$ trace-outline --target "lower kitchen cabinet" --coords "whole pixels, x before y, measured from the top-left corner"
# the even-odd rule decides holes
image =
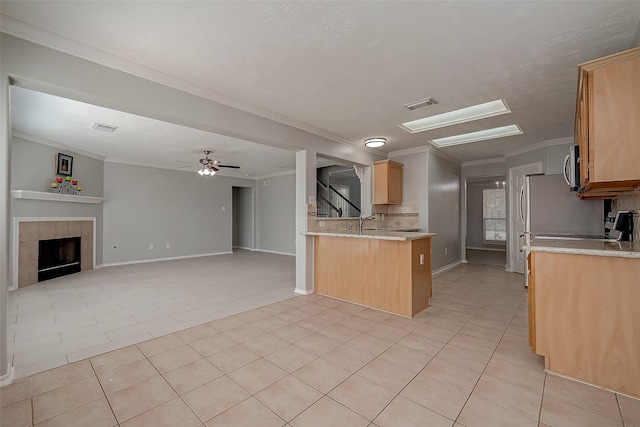
[[[528,286],[529,322],[529,340],[534,352],[545,357],[545,367],[550,371],[640,398],[640,258],[632,258],[561,253],[533,252],[529,254],[531,276]]]
[[[403,241],[368,238],[325,236],[316,236],[314,247],[314,291],[317,293],[364,305],[408,317],[412,317],[427,309],[432,293],[431,237]]]

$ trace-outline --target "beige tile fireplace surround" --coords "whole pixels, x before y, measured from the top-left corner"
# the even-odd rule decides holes
[[[95,219],[91,218],[71,219],[63,219],[59,218],[51,219],[22,219],[16,218],[17,240],[17,265],[13,264],[17,269],[17,282],[14,278],[14,286],[23,287],[38,283],[38,241],[43,240],[60,238],[81,237],[81,271],[94,269],[94,227]]]

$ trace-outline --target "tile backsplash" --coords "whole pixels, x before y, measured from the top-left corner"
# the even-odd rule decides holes
[[[620,196],[613,201],[612,206],[612,210],[628,210],[634,212],[633,221],[633,241],[640,241],[640,189],[638,189]]]
[[[419,229],[420,225],[419,218],[419,207],[415,204],[410,204],[406,205],[373,205],[372,214],[377,218],[366,222],[365,228],[391,229]],[[308,231],[323,231],[346,230],[352,227],[358,228],[359,224],[358,218],[331,218],[317,217],[317,207],[313,203],[307,206]],[[324,224],[320,228],[320,222]]]

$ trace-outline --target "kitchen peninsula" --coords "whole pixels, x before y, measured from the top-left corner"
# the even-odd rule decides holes
[[[413,317],[428,307],[432,292],[431,238],[436,234],[430,233],[371,230],[355,231],[306,232],[302,234],[314,236],[314,289],[316,293],[329,296],[408,317]]]
[[[529,317],[529,342],[534,352],[545,357],[545,366],[547,370],[635,397],[640,397],[640,321],[640,287],[638,281],[640,274],[640,245],[636,242],[606,242],[591,240],[552,240],[534,239],[530,245],[523,247],[528,253],[530,275],[528,291]]]

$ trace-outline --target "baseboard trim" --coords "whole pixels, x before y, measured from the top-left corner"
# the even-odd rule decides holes
[[[126,265],[147,263],[174,260],[203,257],[230,254],[234,253],[231,251],[224,251],[226,252],[209,253],[172,257],[158,258],[154,259],[138,260],[129,261],[112,263],[105,263],[100,266],[102,267],[119,266]]]
[[[295,258],[296,254],[294,253],[288,253],[276,251],[267,250],[259,249],[253,249],[254,251],[261,252],[276,254],[281,255],[294,256]]]
[[[232,249],[239,249],[251,251],[255,251],[256,249],[248,247],[236,246],[232,246]]]
[[[476,247],[466,247],[466,249],[467,249],[486,251],[505,252],[506,254],[506,248],[504,249],[494,248]]]
[[[3,387],[8,385],[12,383],[14,378],[15,372],[15,368],[11,366],[10,362],[7,366],[7,373],[4,375],[0,376],[0,387]]]
[[[455,262],[440,268],[432,271],[432,276],[436,276],[456,267],[457,266],[463,263],[461,260],[459,260]]]
[[[295,293],[303,295],[307,295],[315,293],[313,292],[315,291],[310,291],[303,289],[296,288],[294,289],[294,293]]]

